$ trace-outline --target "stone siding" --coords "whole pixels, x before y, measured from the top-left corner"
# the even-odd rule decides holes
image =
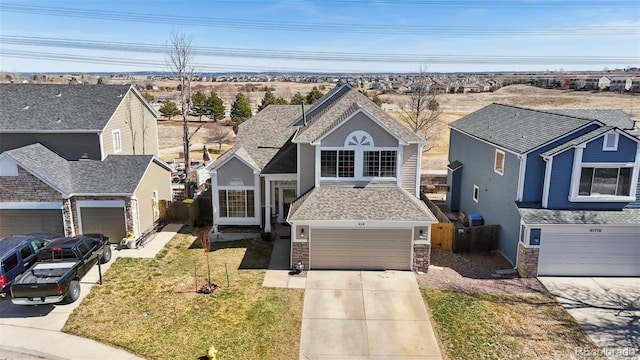
[[[536,277],[537,275],[538,268],[539,248],[529,248],[525,247],[523,243],[518,243],[518,253],[517,270],[520,276],[526,278]]]
[[[43,202],[58,201],[62,200],[62,195],[57,191],[18,165],[18,176],[0,176],[0,188],[4,190],[0,192],[0,201],[5,202]]]
[[[416,271],[425,272],[429,269],[430,261],[431,248],[430,244],[414,244],[413,247],[414,254],[413,255],[413,270]]]
[[[309,269],[309,242],[292,242],[292,256],[291,261],[294,263],[298,261],[302,261],[305,271]]]

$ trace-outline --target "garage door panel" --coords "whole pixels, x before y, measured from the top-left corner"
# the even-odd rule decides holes
[[[119,243],[122,238],[126,237],[126,232],[124,210],[122,207],[116,208],[109,208],[103,207],[101,208],[81,207],[82,233],[102,233],[109,237],[110,243]]]
[[[411,255],[411,230],[398,229],[311,229],[310,259],[311,269],[361,269],[382,270],[387,269],[406,270],[410,269]]]
[[[0,235],[2,237],[15,234],[44,233],[64,234],[64,229],[62,211],[54,209],[2,209],[0,212]]]
[[[640,276],[640,235],[631,235],[591,236],[583,234],[545,234],[541,242],[538,266],[538,275],[577,276]]]

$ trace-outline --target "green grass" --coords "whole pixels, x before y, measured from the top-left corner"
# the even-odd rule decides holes
[[[212,345],[219,350],[218,359],[292,359],[298,357],[303,298],[303,290],[267,288],[261,286],[273,244],[257,240],[250,240],[215,244],[209,256],[213,282],[222,287],[211,295],[195,295],[194,271],[198,273],[198,286],[205,284],[207,269],[205,253],[194,235],[178,233],[154,259],[119,258],[104,275],[104,285],[94,287],[92,291],[72,314],[63,331],[114,345],[151,359],[198,359]],[[228,267],[230,286],[226,284],[225,263]]]
[[[470,294],[459,292],[422,289],[423,298],[430,309],[436,332],[445,356],[451,359],[534,359],[547,358],[568,359],[575,358],[576,348],[586,348],[597,349],[568,313],[551,297],[543,294],[523,295],[508,295],[500,296],[481,294]],[[597,356],[592,359],[602,359]]]

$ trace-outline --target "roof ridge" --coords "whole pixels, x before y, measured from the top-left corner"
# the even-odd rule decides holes
[[[590,121],[596,121],[601,122],[600,120],[581,117],[567,114],[563,114],[554,111],[560,111],[564,109],[555,109],[557,110],[551,109],[539,109],[527,108],[515,105],[496,103],[495,102],[491,104],[507,107],[513,108],[521,110],[536,112],[542,113],[550,115],[569,117],[571,118]],[[588,109],[572,109],[575,110],[590,110]],[[570,108],[565,110],[571,110]]]

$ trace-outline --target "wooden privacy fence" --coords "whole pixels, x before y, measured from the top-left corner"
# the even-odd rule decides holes
[[[453,252],[472,253],[478,253],[487,252],[498,248],[500,225],[485,225],[483,226],[462,227],[455,229],[455,235],[453,241]]]
[[[453,223],[437,223],[431,225],[431,249],[437,249],[451,251],[453,242],[454,234],[454,229],[455,227]]]
[[[442,223],[451,223],[451,222],[445,213],[436,205],[429,199],[427,197],[424,193],[421,193],[421,199],[426,205],[429,209],[436,217],[437,220]]]
[[[172,202],[165,200],[159,201],[159,222],[166,223],[181,223],[192,224],[198,216],[198,198],[191,203],[185,203],[181,201]]]

